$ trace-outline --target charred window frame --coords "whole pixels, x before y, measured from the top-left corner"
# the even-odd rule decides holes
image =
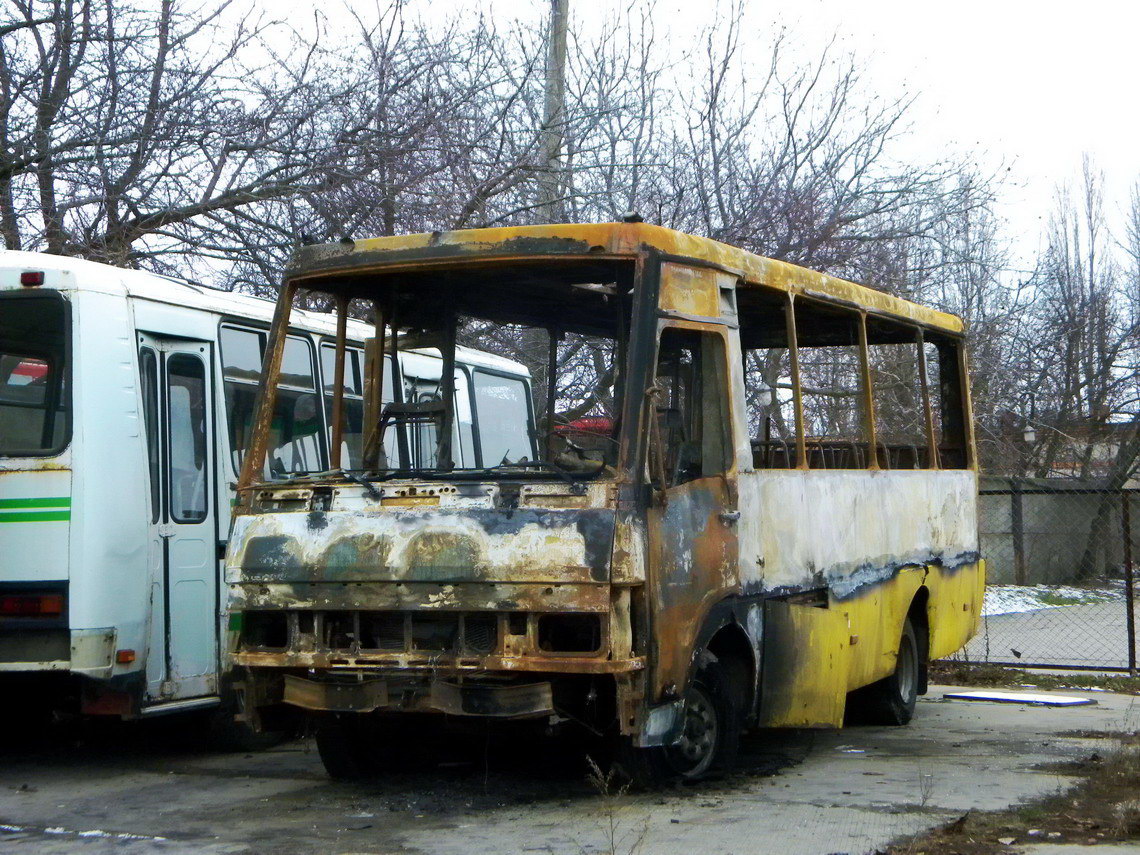
[[[5,370],[14,371],[20,359],[33,359],[46,365],[46,380],[40,400],[18,401],[0,401],[1,410],[25,411],[29,410],[42,413],[38,442],[26,444],[15,442],[8,448],[8,440],[0,441],[0,456],[17,457],[49,457],[58,455],[68,447],[72,434],[72,304],[59,292],[52,290],[20,290],[0,293],[0,305],[5,307],[4,317],[0,321],[0,358],[12,365]],[[40,327],[32,329],[36,314],[42,315]],[[3,379],[6,387],[9,377],[7,373]]]
[[[651,403],[648,469],[650,483],[658,489],[668,489],[696,480],[725,474],[731,468],[733,457],[731,414],[729,408],[727,350],[724,338],[719,332],[683,325],[667,325],[662,328],[658,345],[654,383],[649,392]]]
[[[972,428],[969,416],[968,368],[962,339],[928,330],[924,332],[923,355],[926,383],[928,387],[931,413],[929,430],[931,443],[936,449],[940,469],[972,469],[976,466]]]
[[[740,334],[746,420],[754,469],[780,469],[797,468],[805,457],[795,335],[790,294],[781,290],[759,286],[737,288],[736,300]]]
[[[866,317],[867,343],[867,359],[870,376],[879,466],[886,469],[938,469],[938,456],[930,441],[931,429],[929,387],[925,372],[922,329],[911,324],[880,317]]]
[[[789,304],[788,337],[792,351],[792,365],[797,423],[797,467],[810,469],[878,469],[879,465],[864,313],[852,308],[796,296]]]

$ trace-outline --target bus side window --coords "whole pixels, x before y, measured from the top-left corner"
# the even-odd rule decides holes
[[[249,439],[258,384],[260,377],[265,335],[260,331],[223,327],[220,332],[221,352],[223,363],[224,394],[232,462],[235,472],[240,472],[242,458]]]
[[[731,456],[727,384],[727,367],[723,340],[715,334],[668,327],[661,335],[656,373],[656,425],[650,425],[659,438],[650,444],[656,450],[651,461],[651,475],[668,487],[724,473],[729,467]]]
[[[197,523],[207,517],[207,464],[208,458],[206,420],[205,370],[201,360],[194,356],[179,353],[171,356],[167,362],[167,383],[169,440],[170,515],[173,521],[181,523]]]
[[[794,304],[794,319],[798,344],[801,393],[808,467],[812,469],[868,469],[875,458],[869,448],[862,377],[859,329],[861,322],[859,314],[843,307],[797,298]]]
[[[789,316],[789,297],[784,291],[756,286],[737,290],[737,299],[745,394],[745,405],[753,465],[757,469],[794,468],[798,465],[794,389],[788,324]]]
[[[868,355],[880,467],[891,469],[915,469],[932,468],[927,435],[924,398],[920,373],[919,334],[917,328],[886,319],[868,317],[866,322],[868,346]]]
[[[270,436],[268,460],[272,474],[276,477],[299,472],[319,471],[327,468],[323,452],[324,445],[321,436],[324,431],[321,406],[316,390],[311,345],[307,339],[291,336],[286,339]]]
[[[153,348],[145,347],[140,350],[140,368],[144,423],[146,438],[150,483],[151,523],[158,523],[160,514],[160,472],[158,424],[158,378],[157,357]]]
[[[305,337],[289,336],[286,340],[269,441],[266,477],[281,477],[292,473],[327,469],[321,403],[318,397],[311,344]],[[226,407],[232,458],[235,471],[240,471],[241,461],[249,438],[266,340],[264,332],[223,326],[221,337]]]
[[[346,348],[342,404],[343,414],[341,464],[342,468],[352,470],[362,468],[364,406],[363,395],[363,360],[361,352],[355,348]],[[322,387],[324,391],[327,437],[331,448],[333,427],[334,381],[336,352],[335,345],[326,343],[321,346]],[[390,390],[385,388],[385,400],[391,400]],[[390,360],[385,357],[386,366]]]
[[[521,378],[502,375],[476,368],[473,373],[474,394],[482,463],[483,467],[495,467],[505,462],[514,462],[535,457],[533,439],[530,432],[531,412],[528,386]]]
[[[928,333],[924,348],[935,440],[941,468],[946,469],[961,469],[969,466],[964,415],[964,406],[960,370],[958,360],[958,343]]]

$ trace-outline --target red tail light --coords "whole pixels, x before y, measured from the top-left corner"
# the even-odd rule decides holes
[[[57,617],[63,614],[63,596],[56,594],[44,594],[42,595],[6,595],[0,596],[0,616],[17,617]]]
[[[43,285],[44,281],[44,271],[29,270],[21,272],[20,277],[20,284],[25,287],[35,287]]]

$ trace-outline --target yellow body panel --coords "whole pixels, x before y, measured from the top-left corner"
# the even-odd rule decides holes
[[[761,701],[758,724],[767,727],[839,727],[843,721],[848,671],[852,661],[846,619],[841,611],[779,601],[765,603],[764,616],[765,623]]]

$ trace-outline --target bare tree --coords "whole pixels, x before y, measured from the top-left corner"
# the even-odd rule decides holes
[[[242,249],[231,238],[245,208],[326,184],[343,174],[343,158],[359,143],[364,129],[347,124],[329,126],[330,110],[351,93],[322,79],[316,48],[255,15],[233,21],[226,2],[192,5],[184,0],[159,0],[138,4],[99,3],[94,0],[7,0],[5,23],[0,28],[0,226],[6,246],[82,256],[118,264],[173,268],[208,255],[229,258]]]

